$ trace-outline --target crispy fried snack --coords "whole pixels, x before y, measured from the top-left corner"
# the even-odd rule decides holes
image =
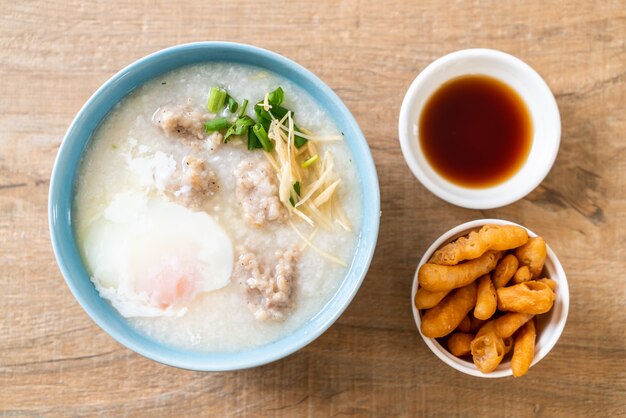
[[[536,281],[544,283],[554,291],[556,290],[557,285],[556,281],[553,280],[548,278],[537,279]]]
[[[469,316],[465,316],[459,325],[457,326],[456,331],[463,333],[470,333],[471,331],[471,322]]]
[[[421,329],[424,336],[431,338],[439,338],[447,335],[456,328],[471,309],[475,306],[476,300],[476,283],[470,283],[470,284],[452,292],[442,300],[439,304],[425,312],[421,319]]]
[[[503,338],[509,338],[522,326],[535,316],[531,314],[519,313],[507,313],[494,321],[494,325],[495,331],[497,335]]]
[[[428,263],[421,266],[418,273],[419,285],[432,292],[448,291],[452,289],[462,287],[472,282],[478,278],[494,269],[502,253],[498,251],[488,251],[480,257],[470,261],[453,266],[447,266]]]
[[[518,269],[513,277],[513,282],[517,284],[525,282],[531,280],[532,277],[530,271],[529,267],[525,265],[523,265]]]
[[[470,318],[471,325],[470,330],[472,333],[476,333],[485,323],[486,322],[485,320],[481,320],[476,318],[472,315]]]
[[[485,373],[492,371],[499,365],[504,355],[509,352],[513,343],[512,335],[522,326],[527,322],[533,318],[534,315],[514,313],[509,313],[499,318],[485,323],[478,332],[475,339],[471,342],[471,350],[474,362],[478,369]]]
[[[459,358],[471,354],[476,368],[485,374],[496,369],[506,355],[512,351],[512,370],[515,378],[526,374],[534,357],[537,334],[535,316],[550,311],[555,303],[557,282],[542,275],[547,254],[547,246],[541,237],[529,238],[526,229],[515,226],[486,225],[479,229],[444,246],[435,252],[428,263],[421,266],[418,272],[419,289],[415,297],[415,303],[421,313],[421,332],[426,337],[435,338],[446,337],[448,351]]]
[[[471,260],[479,257],[489,250],[508,250],[524,245],[528,240],[528,235],[526,230],[522,227],[511,225],[485,225],[477,232],[473,231],[466,237],[460,237],[455,241],[446,245],[434,253],[429,263],[452,266],[464,260]]]
[[[508,313],[494,320],[489,321],[482,326],[477,333],[477,337],[481,336],[487,333],[492,332],[501,338],[509,338],[522,326],[531,319],[535,315],[520,313]]]
[[[479,337],[489,332],[494,332],[495,334],[495,319],[493,319],[489,321],[485,321],[483,324],[476,333],[476,337]]]
[[[416,293],[414,302],[417,309],[429,309],[437,305],[450,291],[432,292],[427,290],[420,286]]]
[[[504,350],[504,354],[505,356],[510,352],[513,347],[514,343],[514,341],[513,337],[503,338]]]
[[[493,332],[488,332],[480,336],[478,336],[471,342],[470,347],[474,363],[481,372],[486,373],[493,371],[500,363],[504,355],[505,349],[503,339],[499,337]]]
[[[519,331],[515,339],[514,350],[511,363],[512,370],[515,377],[522,377],[528,370],[534,357],[536,334],[534,319],[527,322]]]
[[[496,310],[497,306],[497,299],[496,290],[492,282],[490,275],[486,274],[478,279],[477,300],[473,315],[478,319],[486,320],[492,317]]]
[[[519,262],[515,256],[511,254],[508,254],[499,262],[494,271],[493,276],[493,282],[496,289],[505,286],[514,275],[518,268]]]
[[[469,355],[471,351],[470,344],[474,338],[473,334],[458,332],[449,337],[447,343],[448,350],[454,355],[458,357]]]
[[[555,292],[546,283],[532,280],[523,283],[508,287],[497,289],[498,309],[503,311],[516,312],[530,314],[541,314],[547,312],[552,308],[555,297]]]
[[[521,264],[529,266],[530,272],[534,278],[540,275],[543,268],[547,252],[546,244],[543,238],[539,237],[534,237],[529,239],[527,243],[518,248],[513,252]]]

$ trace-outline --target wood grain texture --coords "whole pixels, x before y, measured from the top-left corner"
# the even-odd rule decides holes
[[[0,416],[268,416],[591,417],[626,416],[626,141],[626,3],[622,1],[499,1],[439,2],[434,0],[275,2],[264,0],[231,2],[142,0],[72,1],[0,1]],[[354,301],[334,326],[312,344],[288,358],[263,367],[231,373],[195,373],[153,363],[118,345],[91,321],[71,296],[53,259],[47,224],[47,190],[54,158],[68,124],[92,92],[116,71],[138,58],[172,44],[201,40],[228,40],[253,44],[279,52],[311,69],[337,92],[358,119],[372,149],[381,183],[382,217],[378,246],[371,269]],[[454,50],[477,46],[501,49],[522,58],[541,73],[556,95],[563,122],[562,144],[556,164],[546,180],[525,199],[501,209],[480,211],[457,208],[437,199],[416,181],[403,161],[397,138],[397,117],[401,100],[412,79],[432,60]],[[462,375],[440,362],[420,340],[411,316],[409,296],[414,269],[425,248],[444,231],[461,222],[483,217],[499,217],[519,222],[542,234],[559,256],[570,280],[571,308],[566,330],[554,350],[523,379],[486,380]]]

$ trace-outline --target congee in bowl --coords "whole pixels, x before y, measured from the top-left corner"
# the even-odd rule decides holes
[[[299,86],[269,70],[240,63],[206,62],[187,66],[159,75],[131,92],[104,118],[83,154],[75,182],[73,209],[74,236],[83,262],[97,292],[139,332],[169,346],[201,352],[233,352],[253,349],[285,337],[315,316],[334,295],[346,275],[357,250],[362,217],[362,191],[357,171],[346,139],[327,111]]]

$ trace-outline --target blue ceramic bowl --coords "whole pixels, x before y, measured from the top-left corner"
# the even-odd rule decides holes
[[[380,212],[379,188],[375,166],[367,143],[357,123],[347,108],[330,88],[308,70],[288,59],[272,52],[247,45],[217,42],[204,42],[176,46],[152,54],[133,63],[116,74],[94,93],[80,111],[69,128],[59,150],[52,174],[49,195],[49,213],[50,231],[55,255],[66,282],[76,299],[87,313],[102,329],[127,348],[158,362],[187,369],[209,371],[235,370],[262,365],[289,355],[311,342],[333,324],[350,303],[362,283],[370,264],[377,240]],[[113,308],[99,296],[84,267],[74,238],[72,206],[75,178],[82,154],[96,129],[115,104],[140,85],[159,75],[183,66],[210,61],[231,62],[252,65],[266,69],[290,80],[305,90],[332,116],[338,127],[344,133],[358,170],[362,191],[363,220],[356,252],[348,272],[339,289],[319,313],[289,335],[276,341],[251,350],[227,353],[198,352],[180,349],[160,343],[137,331]]]

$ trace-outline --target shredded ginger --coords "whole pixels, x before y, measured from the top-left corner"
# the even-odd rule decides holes
[[[335,171],[333,156],[329,149],[321,155],[314,143],[319,142],[341,140],[342,136],[329,136],[319,137],[308,132],[304,133],[295,131],[292,113],[288,112],[281,120],[273,118],[268,133],[268,137],[275,142],[271,152],[264,152],[271,165],[276,171],[279,184],[279,198],[291,216],[298,217],[316,230],[320,228],[327,230],[340,230],[351,231],[351,225],[340,204],[337,194],[341,181]],[[343,261],[322,251],[313,245],[292,223],[291,225],[303,241],[322,256],[338,264],[346,266]],[[307,143],[298,149],[295,144],[296,135],[308,139]],[[313,164],[303,166],[303,163],[315,157]],[[299,194],[296,190],[299,183]]]

